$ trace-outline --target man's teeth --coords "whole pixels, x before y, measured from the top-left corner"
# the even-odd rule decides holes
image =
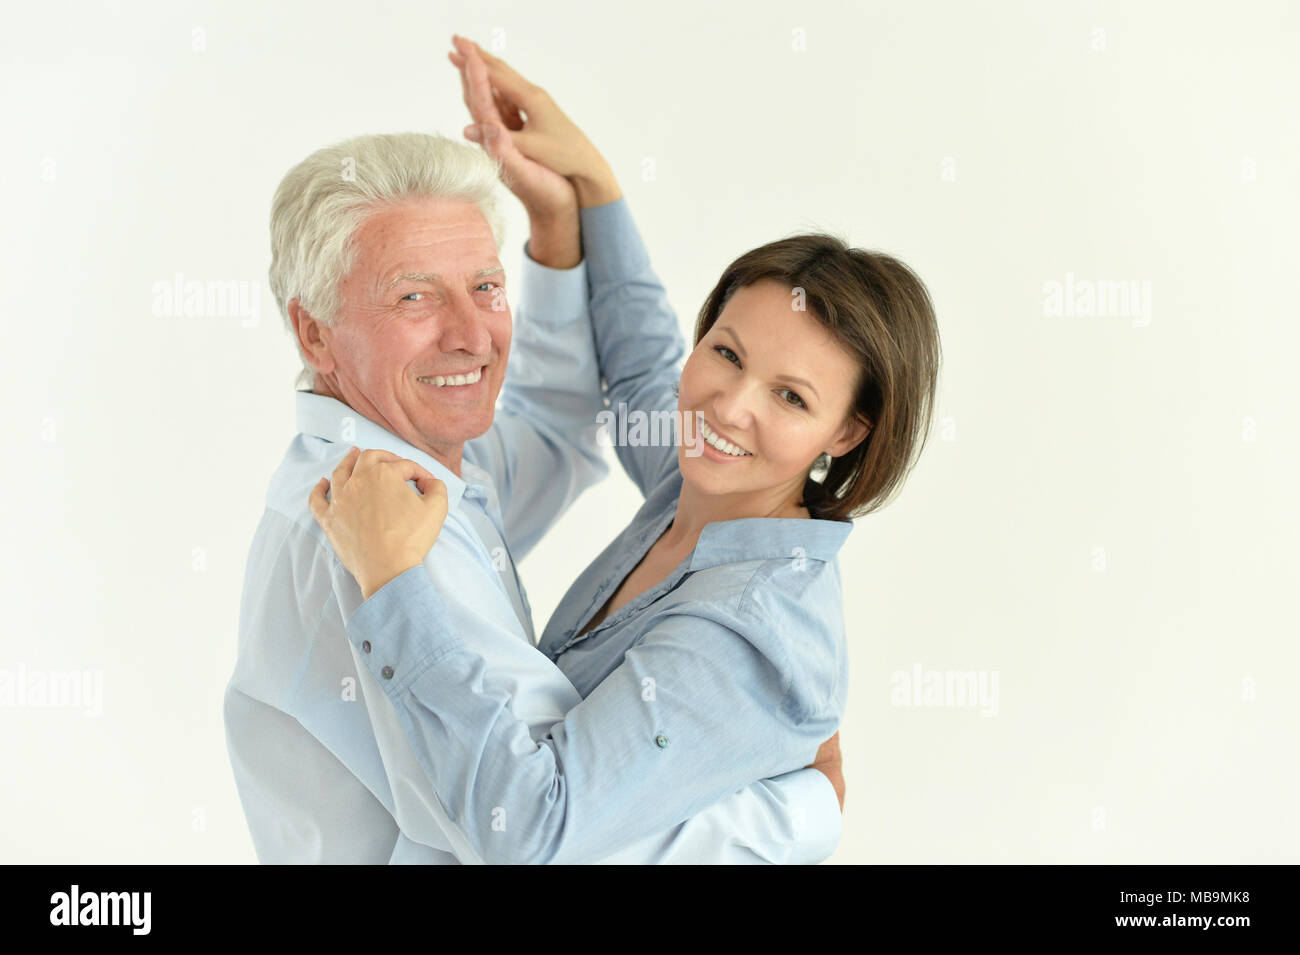
[[[699,421],[700,432],[707,444],[725,453],[734,456],[748,456],[752,453],[723,439],[706,424],[702,417]]]
[[[441,387],[448,385],[463,385],[472,384],[480,380],[482,371],[482,366],[469,374],[450,376],[443,376],[421,377],[419,381]]]

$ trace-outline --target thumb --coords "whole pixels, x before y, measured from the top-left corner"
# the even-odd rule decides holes
[[[499,159],[504,140],[501,129],[494,124],[488,123],[470,125],[464,129],[464,135],[472,141],[480,144],[489,155]]]
[[[428,471],[414,476],[415,483],[422,496],[435,502],[440,498],[444,509],[447,503],[447,493],[445,483],[428,473]]]

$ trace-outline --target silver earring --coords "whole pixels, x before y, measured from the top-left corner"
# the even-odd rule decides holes
[[[817,469],[822,470],[829,470],[833,459],[827,452],[823,452],[818,458],[816,464]]]

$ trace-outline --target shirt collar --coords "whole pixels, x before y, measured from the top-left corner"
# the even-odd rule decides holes
[[[337,399],[307,391],[297,391],[296,396],[297,424],[299,432],[335,443],[354,446],[363,450],[374,449],[385,450],[420,464],[446,485],[449,509],[457,507],[468,488],[474,496],[483,496],[487,482],[486,473],[468,462],[462,462],[463,479],[432,456],[402,439]]]
[[[772,559],[809,558],[824,562],[833,560],[854,526],[851,522],[814,519],[745,518],[707,524],[702,530],[689,567],[694,571],[728,563]]]

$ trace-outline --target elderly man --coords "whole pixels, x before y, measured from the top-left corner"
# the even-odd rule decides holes
[[[285,175],[273,203],[271,286],[299,345],[310,390],[296,393],[298,429],[269,485],[265,510],[249,554],[241,609],[238,660],[224,700],[229,754],[257,853],[262,862],[472,863],[482,861],[431,790],[407,742],[392,705],[346,639],[346,622],[363,601],[359,586],[338,560],[308,509],[308,492],[356,446],[414,461],[446,484],[450,513],[423,565],[449,603],[453,627],[470,635],[488,664],[484,682],[508,690],[514,713],[540,740],[580,698],[562,672],[536,648],[531,611],[514,566],[584,489],[607,472],[594,432],[605,399],[587,308],[588,278],[572,226],[579,213],[575,193],[563,178],[509,177],[529,214],[519,319],[513,327],[499,253],[502,227],[495,196],[500,164],[477,149],[430,135],[402,134],[353,138],[313,154]],[[828,818],[829,784],[817,769],[754,783],[671,830],[631,845],[606,862],[816,862],[829,854],[839,837],[839,812]]]

